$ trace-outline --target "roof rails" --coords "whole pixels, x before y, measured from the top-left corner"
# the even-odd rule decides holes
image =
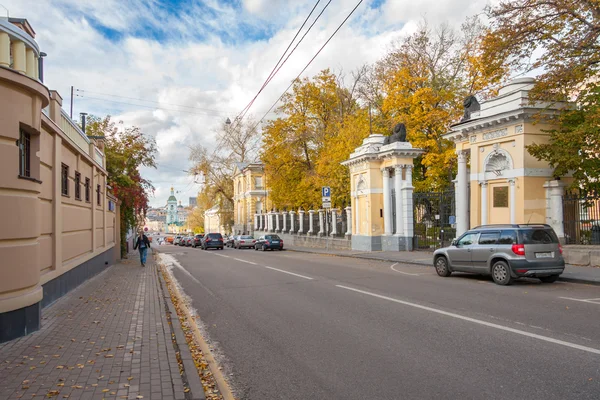
[[[546,228],[551,228],[550,225],[541,223],[528,223],[524,224],[494,224],[482,225],[472,228],[471,229],[471,230],[478,229],[487,229],[512,228],[530,227],[537,226],[542,226]]]

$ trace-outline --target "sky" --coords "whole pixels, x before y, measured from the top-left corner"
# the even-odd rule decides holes
[[[142,175],[153,183],[156,189],[150,200],[151,206],[164,206],[172,185],[178,199],[187,206],[189,197],[195,197],[200,187],[186,171],[190,169],[189,147],[199,143],[214,148],[215,133],[227,118],[233,119],[255,95],[317,0],[0,0],[0,16],[5,16],[7,8],[10,17],[26,18],[35,31],[40,50],[48,54],[44,66],[45,84],[63,96],[63,108],[69,112],[70,88],[74,86],[73,109],[74,120],[83,112],[99,116],[111,115],[114,121],[122,121],[124,127],[139,126],[145,134],[155,137],[158,148],[157,169],[142,169]],[[418,23],[425,18],[433,26],[444,23],[459,27],[466,17],[481,13],[489,0],[364,0],[353,15],[330,42],[302,76],[312,76],[325,68],[350,73],[365,64],[371,64],[385,55],[394,41],[413,32]],[[321,17],[284,66],[254,103],[248,114],[260,119],[354,7],[359,0],[332,0]],[[321,0],[308,24],[329,1]]]

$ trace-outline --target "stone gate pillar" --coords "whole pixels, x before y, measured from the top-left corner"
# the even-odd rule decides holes
[[[349,160],[343,162],[350,170],[351,183],[352,209],[348,223],[350,233],[353,225],[355,232],[352,236],[352,249],[367,251],[387,251],[412,250],[413,243],[412,196],[412,170],[413,160],[425,151],[421,149],[414,149],[410,143],[406,141],[406,131],[403,124],[398,124],[390,137],[379,134],[372,134],[351,154]],[[396,195],[396,232],[392,231],[392,187]],[[394,176],[393,180],[390,175],[393,170]]]
[[[289,233],[291,234],[295,233],[295,229],[294,218],[295,213],[292,209],[289,213],[290,219],[290,226]]]

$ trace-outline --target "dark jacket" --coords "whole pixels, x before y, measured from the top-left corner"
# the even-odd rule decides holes
[[[146,245],[147,248],[150,248],[150,242],[146,235],[142,235],[142,237],[141,239],[138,235],[134,244],[134,250],[138,248],[140,244],[140,241],[143,240]]]

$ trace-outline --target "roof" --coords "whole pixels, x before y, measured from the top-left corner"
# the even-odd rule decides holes
[[[171,195],[168,199],[167,201],[170,202],[170,201],[174,201],[176,202],[177,200],[175,196],[173,195]]]

